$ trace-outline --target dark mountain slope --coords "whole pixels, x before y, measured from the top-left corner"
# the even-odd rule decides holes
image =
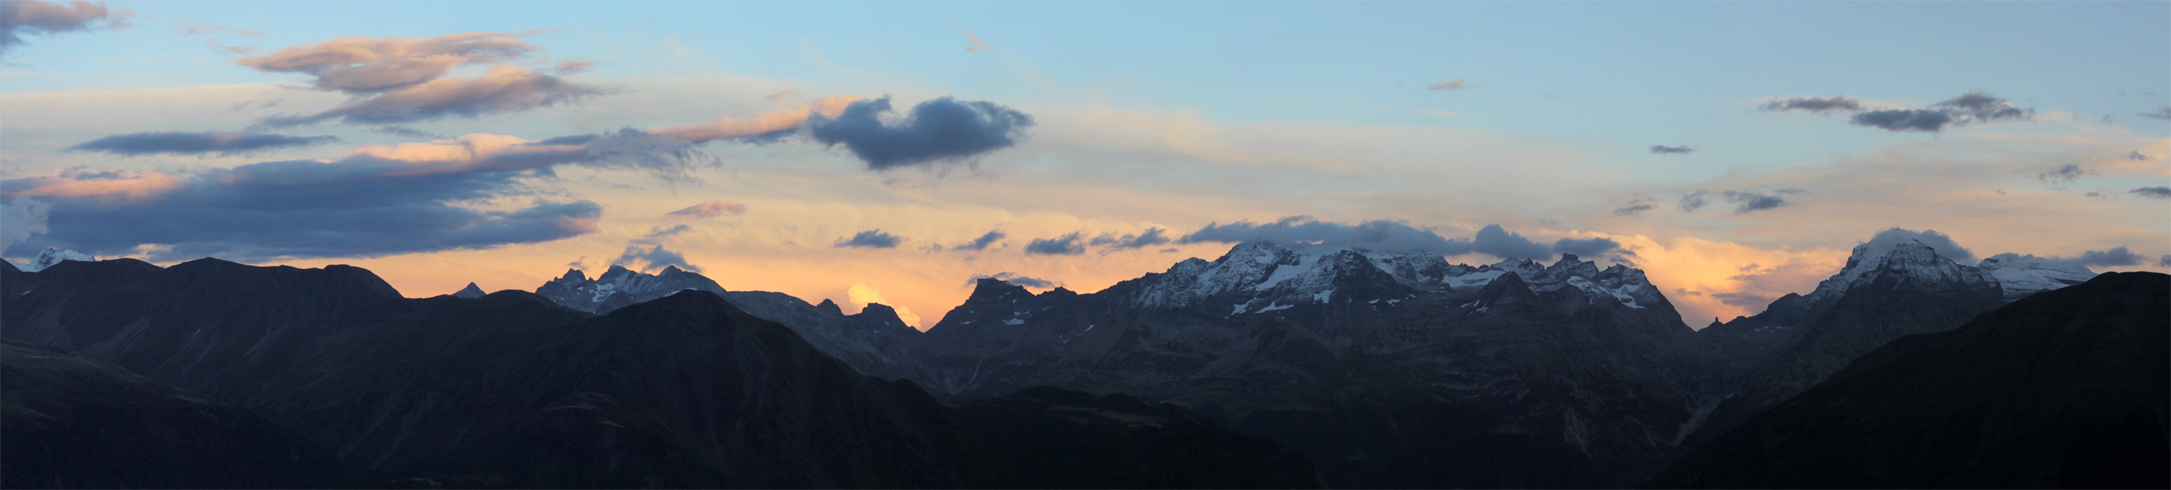
[[[321,442],[353,469],[371,471],[359,484],[377,486],[460,481],[470,484],[563,487],[691,486],[832,487],[1009,486],[1048,481],[1037,468],[1059,462],[1077,467],[1075,487],[1192,482],[1202,486],[1314,486],[1310,466],[1268,442],[1238,436],[1160,408],[1085,407],[1116,420],[1157,420],[1149,424],[1108,424],[1071,417],[1075,405],[1030,403],[961,409],[944,406],[912,384],[862,376],[782,325],[753,317],[708,291],[688,291],[597,316],[559,306],[538,295],[508,290],[478,298],[400,299],[361,269],[258,268],[204,259],[163,270],[138,262],[67,263],[40,274],[0,269],[0,335],[71,343],[123,361],[122,366],[229,400]],[[1065,439],[1114,441],[1100,446],[1050,444]],[[1000,447],[1039,449],[990,454]],[[1201,474],[1235,479],[1187,480]]]
[[[111,364],[55,348],[8,342],[0,348],[0,465],[0,488],[283,488],[323,486],[340,476],[338,461],[327,451],[301,436],[237,407],[163,385]]]
[[[2031,295],[1950,331],[1904,337],[1861,357],[1824,381],[1694,451],[1647,484],[1651,487],[1749,488],[2007,488],[2163,488],[2171,484],[2171,431],[2164,422],[2171,411],[2171,276],[2152,273],[2110,273],[2080,285]]]

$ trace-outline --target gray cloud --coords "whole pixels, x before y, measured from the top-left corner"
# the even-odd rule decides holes
[[[1049,239],[1032,239],[1025,249],[1025,253],[1032,255],[1079,255],[1084,253],[1085,245],[1080,233],[1075,232],[1058,237]]]
[[[1770,194],[1752,191],[1723,191],[1721,194],[1727,202],[1736,204],[1735,213],[1740,214],[1756,211],[1774,209],[1789,204],[1782,195],[1803,192],[1797,189],[1783,189]]]
[[[2162,106],[2151,112],[2142,113],[2138,113],[2139,116],[2163,120],[2171,120],[2171,105],[2165,105],[2167,106]]]
[[[713,218],[725,215],[741,215],[745,213],[746,205],[718,199],[711,199],[685,208],[666,213],[668,217],[689,219],[706,218]]]
[[[528,71],[509,65],[492,67],[483,77],[474,80],[442,79],[395,89],[347,101],[334,108],[314,114],[273,116],[262,119],[256,127],[286,127],[313,124],[334,119],[351,124],[390,125],[455,117],[474,118],[482,115],[508,113],[577,102],[591,97],[616,93],[613,89],[573,82],[545,73]]]
[[[1701,208],[1707,204],[1706,196],[1709,194],[1704,191],[1697,191],[1685,195],[1680,199],[1679,204],[1680,209],[1685,212],[1691,212]]]
[[[18,243],[22,243],[34,235],[44,234],[48,232],[48,218],[51,208],[50,204],[36,199],[26,198],[14,198],[0,205],[0,253]]]
[[[2146,161],[2151,158],[2137,151],[2132,151],[2128,154],[2123,156],[2122,158],[2133,161]]]
[[[2068,164],[2057,169],[2035,175],[2038,180],[2053,185],[2058,185],[2070,183],[2091,172],[2082,170],[2077,164]]]
[[[33,247],[62,246],[97,255],[144,253],[157,262],[211,256],[248,261],[327,257],[368,257],[551,241],[594,232],[603,210],[596,202],[535,200],[525,207],[477,209],[468,204],[537,194],[525,184],[528,179],[551,176],[558,165],[644,170],[665,176],[684,171],[684,163],[647,153],[673,148],[642,146],[650,136],[636,131],[631,135],[606,133],[587,137],[585,144],[502,143],[477,141],[504,136],[472,135],[456,140],[408,144],[449,147],[407,155],[396,148],[368,147],[329,163],[309,160],[264,162],[229,168],[160,173],[78,170],[55,175],[0,180],[0,199],[36,198],[51,203],[50,234],[25,242]]]
[[[1515,233],[1507,231],[1497,224],[1491,224],[1479,230],[1471,242],[1471,251],[1506,258],[1524,258],[1541,260],[1551,258],[1553,254],[1549,248],[1531,241]]]
[[[177,154],[194,154],[217,153],[223,155],[248,154],[284,148],[306,147],[340,141],[336,136],[292,136],[273,134],[214,131],[195,132],[165,131],[111,135],[69,147],[69,151],[104,152],[118,155],[131,156],[162,153]]]
[[[1649,151],[1654,154],[1680,154],[1691,153],[1697,150],[1693,148],[1685,145],[1679,146],[1654,145],[1649,148]]]
[[[983,251],[996,242],[1007,236],[999,230],[991,230],[991,231],[969,242],[952,247],[953,249],[958,250]]]
[[[1318,243],[1325,242],[1340,243],[1348,239],[1355,228],[1349,225],[1319,221],[1309,215],[1288,216],[1272,223],[1258,224],[1247,221],[1240,221],[1221,226],[1216,222],[1178,239],[1178,243],[1184,244],[1205,242],[1238,243],[1256,240],[1264,240],[1287,243],[1300,242]]]
[[[2171,254],[2165,254],[2160,257],[2156,263],[2157,266],[2162,267],[2171,267]]]
[[[897,247],[904,239],[884,232],[879,229],[860,231],[851,238],[838,240],[832,248],[881,248],[885,249]]]
[[[377,133],[417,138],[438,139],[444,139],[445,136],[405,126],[390,125],[373,128],[370,130]]]
[[[49,35],[106,28],[130,28],[124,19],[137,15],[127,9],[110,9],[102,3],[95,3],[82,0],[72,0],[65,5],[32,0],[11,0],[0,3],[0,55],[25,43],[23,35]]]
[[[1112,234],[1106,234],[1096,237],[1089,241],[1089,245],[1096,246],[1110,246],[1112,250],[1125,250],[1142,248],[1170,243],[1172,240],[1165,235],[1166,229],[1154,227],[1140,234],[1126,234],[1119,237]]]
[[[1769,101],[1759,106],[1762,110],[1768,112],[1802,111],[1818,114],[1824,114],[1836,112],[1859,112],[1864,108],[1859,101],[1841,96],[1837,96],[1829,98],[1802,97]]]
[[[1617,242],[1608,238],[1599,237],[1586,239],[1560,239],[1551,246],[1553,253],[1574,254],[1580,257],[1603,257],[1619,262],[1626,261],[1631,257],[1637,257],[1634,252],[1623,247]]]
[[[637,245],[628,246],[612,264],[650,273],[662,270],[669,266],[675,266],[680,269],[696,273],[703,272],[700,268],[689,263],[682,254],[665,249],[662,245],[658,244],[645,249]]]
[[[995,274],[985,275],[978,275],[966,281],[966,285],[972,285],[983,279],[995,279],[1019,286],[1035,288],[1052,288],[1060,286],[1058,282],[1020,275],[1010,272],[1000,272]]]
[[[1897,245],[1911,241],[1916,241],[1931,247],[1941,256],[1959,263],[1973,265],[1976,260],[1972,251],[1960,246],[1945,234],[1928,229],[1918,232],[1895,227],[1878,232],[1867,243],[1871,252],[1876,253],[1888,252]]]
[[[947,97],[922,102],[894,124],[884,122],[880,115],[892,111],[888,97],[876,99],[853,102],[837,117],[810,116],[807,123],[811,136],[817,141],[832,146],[841,144],[875,170],[952,161],[960,161],[1014,145],[1035,122],[1026,114],[988,101],[960,101]]]
[[[1984,92],[1978,91],[1967,93],[1924,109],[1902,109],[1859,112],[1849,121],[1853,124],[1899,132],[1912,131],[1927,132],[1940,132],[1945,126],[1961,126],[1974,123],[2007,120],[2026,120],[2032,116],[2032,111],[2024,110]]]
[[[2085,266],[2127,266],[2140,265],[2145,259],[2141,256],[2130,251],[2127,247],[2122,246],[2110,249],[2097,251],[2085,251],[2078,257],[2071,259],[2074,263]]]
[[[1740,307],[1754,308],[1769,305],[1774,298],[1749,292],[1735,292],[1733,293],[1714,293],[1709,295],[1724,304]]]
[[[1617,217],[1638,217],[1642,213],[1655,208],[1655,205],[1651,204],[1648,199],[1638,199],[1626,205],[1615,209],[1612,214]]]
[[[2154,187],[2145,187],[2132,189],[2130,192],[2145,197],[2161,199],[2171,199],[2171,187],[2158,186]]]

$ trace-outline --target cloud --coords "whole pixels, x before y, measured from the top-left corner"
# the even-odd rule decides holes
[[[1372,220],[1353,225],[1321,221],[1301,215],[1285,217],[1275,222],[1261,224],[1242,220],[1226,225],[1214,223],[1177,239],[1176,243],[1198,243],[1203,242],[1238,243],[1261,240],[1282,243],[1315,243],[1369,250],[1423,251],[1443,255],[1481,253],[1502,258],[1546,259],[1554,255],[1552,247],[1537,243],[1494,224],[1481,228],[1473,238],[1447,238],[1433,231],[1417,228],[1398,221]],[[1577,241],[1570,247],[1587,246]]]
[[[1053,288],[1061,285],[1057,282],[1020,275],[1010,272],[1000,272],[995,274],[977,275],[967,281],[966,285],[972,285],[983,279],[995,279],[1019,286],[1035,288]]]
[[[206,24],[190,26],[176,26],[175,29],[180,31],[185,36],[212,34],[227,32],[244,36],[261,38],[266,37],[265,33],[253,30]]]
[[[2084,171],[2076,164],[2067,164],[2058,169],[2042,173],[2036,175],[2037,179],[2047,184],[2058,185],[2070,183],[2075,181],[2084,175],[2092,172]]]
[[[964,36],[970,44],[965,50],[971,53],[998,53],[998,50],[984,43],[971,32],[962,28],[951,26]]]
[[[2145,260],[2142,256],[2132,253],[2127,247],[2121,246],[2115,248],[2097,251],[2085,251],[2078,257],[2071,259],[2074,263],[2085,266],[2128,266],[2139,265]]]
[[[1678,205],[1683,212],[1692,212],[1706,205],[1708,192],[1698,191],[1684,195],[1680,200]]]
[[[780,134],[795,131],[815,116],[834,117],[862,98],[850,95],[828,97],[782,109],[766,112],[750,119],[722,118],[714,123],[659,128],[650,130],[652,133],[692,143]]]
[[[1260,224],[1244,221],[1234,222],[1228,225],[1221,225],[1215,222],[1178,239],[1178,243],[1187,244],[1204,242],[1239,243],[1257,240],[1263,240],[1287,243],[1299,242],[1316,243],[1327,242],[1344,243],[1355,229],[1349,225],[1319,221],[1310,216],[1299,215],[1285,217],[1275,222]]]
[[[2171,254],[2167,254],[2160,256],[2155,265],[2162,267],[2171,267]]]
[[[668,266],[675,266],[684,271],[699,273],[703,270],[691,264],[680,253],[668,250],[659,244],[645,249],[637,245],[629,246],[611,264],[651,273],[661,270]]]
[[[667,217],[686,219],[713,218],[728,214],[735,216],[744,214],[746,207],[742,204],[716,199],[711,199],[689,207],[666,213]]]
[[[1497,224],[1492,224],[1481,229],[1475,236],[1471,245],[1471,251],[1506,258],[1524,258],[1541,260],[1551,258],[1552,254],[1549,248],[1531,241],[1518,234],[1507,231]]]
[[[2033,111],[2017,108],[2008,102],[1981,91],[1974,91],[1923,109],[1900,109],[1859,112],[1850,120],[1852,124],[1877,128],[1897,132],[1916,131],[1923,132],[1940,132],[1945,126],[1962,126],[1973,123],[2006,120],[2025,120],[2032,117]]]
[[[962,160],[1015,145],[1035,123],[1027,114],[987,101],[960,101],[947,97],[922,102],[894,124],[883,121],[881,115],[892,111],[888,97],[852,102],[840,115],[811,117],[808,123],[812,138],[826,145],[842,145],[875,170]]]
[[[859,232],[849,239],[839,239],[832,248],[881,248],[885,249],[897,247],[904,239],[884,232],[878,229]]]
[[[561,60],[554,64],[549,70],[561,75],[571,75],[581,73],[589,70],[595,67],[598,63],[593,61],[579,58]]]
[[[291,136],[275,134],[210,131],[198,132],[166,131],[132,133],[107,136],[70,147],[68,151],[103,152],[126,156],[166,153],[173,154],[196,154],[215,153],[226,155],[248,154],[284,148],[305,147],[340,141],[336,136]]]
[[[1797,189],[1782,189],[1770,194],[1751,191],[1724,191],[1720,194],[1730,203],[1736,204],[1735,213],[1740,214],[1756,211],[1774,209],[1789,204],[1782,195],[1804,192]]]
[[[374,128],[371,131],[376,133],[419,138],[441,139],[445,139],[445,136],[440,135],[417,129],[403,126],[391,125],[393,126],[382,126]]]
[[[1650,147],[1649,151],[1654,154],[1681,154],[1690,153],[1696,151],[1694,148],[1684,145],[1680,146],[1673,146],[1655,145]]]
[[[1759,308],[1767,305],[1775,298],[1744,291],[1745,292],[1722,293],[1713,293],[1708,295],[1718,300],[1723,304],[1745,308]]]
[[[1032,255],[1078,255],[1084,253],[1085,246],[1081,237],[1081,233],[1074,232],[1056,238],[1048,239],[1032,239],[1025,249],[1025,253]]]
[[[1911,241],[1915,241],[1931,247],[1941,256],[1961,264],[1972,265],[1976,262],[1973,252],[1957,244],[1948,235],[1928,229],[1918,232],[1895,227],[1878,232],[1867,243],[1871,253],[1883,253],[1892,250],[1894,246]]]
[[[2131,193],[2145,197],[2160,199],[2171,199],[2171,187],[2157,186],[2153,187],[2146,187],[2131,189]]]
[[[1112,234],[1104,234],[1090,240],[1088,244],[1094,246],[1110,246],[1110,250],[1125,250],[1142,248],[1170,243],[1172,240],[1165,235],[1166,229],[1154,227],[1140,234],[1126,234],[1119,237]]]
[[[481,77],[473,80],[439,79],[423,83],[401,86],[371,96],[353,99],[318,114],[276,116],[265,118],[257,124],[262,127],[285,127],[312,124],[335,119],[352,124],[399,124],[455,117],[473,118],[484,115],[507,113],[576,102],[591,97],[616,93],[611,89],[568,81],[549,74],[528,71],[511,65],[499,65],[491,68]]]
[[[1443,80],[1427,87],[1427,89],[1436,91],[1445,90],[1451,91],[1454,90],[1460,90],[1466,88],[1466,84],[1465,79],[1459,79],[1452,80]]]
[[[2171,120],[2171,105],[2165,105],[2158,108],[2153,111],[2144,113],[2138,113],[2139,116],[2163,120]]]
[[[991,245],[1007,236],[999,230],[992,230],[978,238],[963,244],[957,245],[952,247],[953,250],[960,250],[983,251]]]
[[[338,159],[261,162],[230,168],[166,172],[82,171],[0,180],[0,199],[36,198],[51,203],[51,233],[36,240],[100,255],[130,255],[144,245],[154,261],[212,256],[245,261],[327,257],[368,257],[551,241],[595,232],[603,209],[593,202],[536,200],[525,206],[509,205],[508,199],[535,194],[524,181],[550,175],[560,165],[640,170],[666,177],[683,172],[686,164],[647,152],[669,150],[643,131],[625,131],[534,142],[502,135],[472,134],[455,139],[393,145],[361,145]]]
[[[1842,96],[1836,96],[1831,98],[1801,97],[1775,100],[1766,102],[1759,106],[1761,110],[1768,112],[1802,111],[1821,115],[1836,112],[1860,112],[1864,107],[1860,101]]]
[[[365,94],[383,92],[436,80],[458,66],[487,64],[517,60],[530,56],[540,49],[517,38],[520,34],[472,32],[428,38],[395,38],[373,39],[358,37],[346,37],[318,43],[284,48],[268,55],[236,59],[235,63],[267,73],[298,73],[315,77],[312,86],[320,90]]]
[[[0,55],[25,43],[23,35],[48,35],[105,28],[129,28],[126,18],[138,15],[127,9],[110,9],[103,3],[95,3],[82,0],[72,0],[65,5],[32,0],[11,0],[0,3]]]
[[[2131,161],[2146,161],[2150,159],[2150,157],[2137,151],[2132,151],[2121,157]]]
[[[1635,257],[1635,253],[1623,247],[1620,243],[1606,237],[1597,237],[1585,239],[1568,238],[1555,241],[1551,248],[1554,253],[1571,254],[1586,258],[1602,257],[1619,262],[1627,261],[1629,257]]]
[[[878,290],[863,283],[856,283],[847,290],[848,301],[863,310],[867,305],[881,303],[893,308],[898,317],[907,324],[917,327],[922,319],[905,307],[886,303],[885,299]]]
[[[31,236],[48,232],[48,218],[51,208],[50,204],[36,199],[24,198],[14,198],[0,205],[0,253],[18,243],[22,243]]]
[[[239,56],[245,56],[252,55],[256,52],[261,50],[261,48],[245,46],[232,46],[223,44],[214,39],[204,39],[203,44],[225,54]]]
[[[1628,204],[1613,210],[1612,215],[1618,217],[1639,217],[1641,213],[1654,209],[1655,205],[1648,199],[1637,199]]]

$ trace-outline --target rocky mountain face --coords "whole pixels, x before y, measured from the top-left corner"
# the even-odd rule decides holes
[[[1019,486],[1049,482],[1052,474],[1079,478],[1061,486],[1115,486],[1140,482],[1186,482],[1202,486],[1314,487],[1312,467],[1271,442],[1229,433],[1171,407],[1060,392],[1005,398],[962,408],[946,407],[911,383],[863,376],[782,325],[755,317],[708,291],[685,291],[599,316],[559,306],[539,295],[507,290],[477,298],[406,299],[366,270],[339,266],[316,269],[247,266],[208,259],[163,268],[126,260],[67,262],[35,274],[0,264],[0,336],[94,355],[151,379],[233,404],[328,449],[350,473],[350,484],[373,487],[447,484],[565,487],[694,486],[832,487]],[[1089,454],[1112,446],[1127,448],[1115,454]]]
[[[480,289],[479,286],[471,281],[466,287],[452,294],[452,296],[462,298],[479,298],[488,294]]]
[[[27,265],[21,268],[25,271],[34,272],[45,269],[64,261],[95,261],[94,257],[69,249],[60,249],[49,247],[44,250]]]
[[[61,349],[6,341],[0,348],[0,446],[5,471],[0,473],[0,485],[9,488],[302,488],[329,486],[341,471],[337,459],[315,442],[238,407],[158,383],[112,364]]]
[[[1681,323],[1672,305],[1637,271],[1621,265],[1604,269],[1570,255],[1550,266],[1524,260],[1475,267],[1447,263],[1437,255],[1253,243],[1239,245],[1216,261],[1191,260],[1096,293],[1080,294],[1059,288],[1039,295],[1000,281],[983,278],[970,298],[916,340],[900,346],[902,376],[956,400],[971,400],[1044,384],[1186,405],[1238,430],[1274,438],[1312,457],[1332,486],[1500,486],[1585,486],[1603,484],[1608,467],[1662,454],[1684,435],[1705,404],[1694,390],[1711,345]]]
[[[682,290],[699,290],[721,295],[726,291],[709,278],[670,266],[653,275],[630,270],[613,264],[606,272],[594,279],[590,279],[579,269],[570,269],[562,276],[539,287],[535,293],[556,303],[572,309],[599,314],[604,314],[623,307],[667,296]]]
[[[2171,407],[2171,276],[2152,273],[2115,273],[2101,275],[2080,285],[2032,295],[1982,315],[1952,330],[1902,337],[1854,360],[1825,380],[1703,445],[1646,484],[1658,488],[2159,488],[2171,485],[2171,431],[2163,422]]]
[[[1709,413],[1704,424],[1684,441],[1674,458],[1801,392],[1872,350],[1904,336],[1950,330],[2005,303],[2006,293],[1994,272],[1950,261],[1928,246],[1912,240],[1881,251],[1867,244],[1855,248],[1846,266],[1807,295],[1789,295],[1776,300],[1763,313],[1706,328],[1698,334],[1722,346],[1719,371],[1728,376],[1714,391],[1725,399]]]

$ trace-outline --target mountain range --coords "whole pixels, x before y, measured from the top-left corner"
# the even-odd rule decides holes
[[[1807,294],[1782,296],[1759,314],[1692,330],[1641,270],[1565,256],[1551,264],[1519,259],[1474,266],[1449,263],[1438,255],[1271,242],[1241,243],[1213,262],[1193,258],[1090,294],[1055,288],[1039,294],[998,279],[979,279],[970,298],[921,333],[880,303],[846,316],[838,305],[760,291],[727,291],[709,278],[671,266],[653,275],[614,266],[594,280],[574,269],[529,293],[468,287],[453,295],[409,300],[363,269],[260,268],[207,259],[162,268],[131,260],[41,260],[40,272],[0,265],[0,336],[30,346],[102,358],[143,377],[244,409],[336,455],[348,481],[373,486],[444,484],[511,486],[1124,486],[1575,487],[1662,485],[1764,486],[1750,480],[1671,476],[1713,460],[1707,450],[1768,426],[1767,418],[1873,359],[1918,357],[1882,350],[2032,304],[2051,293],[2139,302],[2128,295],[2060,289],[2084,283],[2112,290],[2171,279],[2155,273],[2102,276],[2059,261],[2007,254],[1964,265],[1917,241],[1857,246],[1843,269]],[[2086,301],[2062,300],[2032,314],[2047,319]],[[2119,320],[2164,330],[2160,319]],[[1869,477],[1839,483],[1914,481]]]

